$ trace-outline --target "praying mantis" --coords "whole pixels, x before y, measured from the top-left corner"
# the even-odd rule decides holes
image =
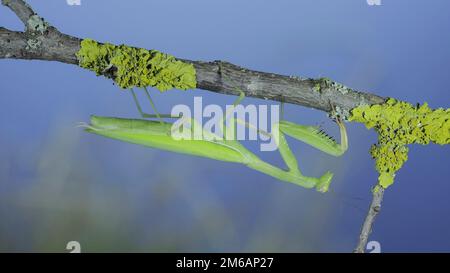
[[[332,156],[341,156],[348,149],[348,139],[344,123],[338,117],[336,121],[340,130],[341,143],[339,144],[316,126],[305,126],[282,120],[272,125],[272,133],[270,137],[274,137],[280,154],[288,169],[283,169],[265,162],[246,148],[238,140],[221,138],[208,131],[202,129],[203,138],[199,140],[174,139],[173,123],[163,121],[162,118],[175,118],[170,115],[163,115],[158,113],[147,89],[144,89],[152,107],[157,115],[146,114],[142,110],[133,89],[132,91],[133,98],[140,113],[143,118],[158,118],[158,120],[117,118],[91,115],[90,124],[83,125],[87,132],[122,141],[154,148],[180,153],[208,158],[221,161],[238,163],[282,181],[289,182],[307,188],[315,188],[320,192],[326,192],[334,175],[328,171],[320,177],[311,177],[303,175],[298,166],[297,159],[289,147],[285,135],[292,137]],[[186,120],[190,125],[191,134],[199,124],[195,119],[191,118]],[[235,129],[235,123],[241,121],[233,118],[228,129],[233,133]],[[233,107],[239,104],[244,97],[244,93],[240,90],[241,96],[234,102]],[[225,115],[220,122],[221,128],[223,129]]]

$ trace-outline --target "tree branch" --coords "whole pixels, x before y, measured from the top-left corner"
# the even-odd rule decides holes
[[[247,97],[252,97],[271,100],[300,105],[317,109],[322,111],[329,112],[333,109],[338,110],[340,115],[347,116],[350,110],[362,104],[382,104],[386,99],[376,95],[357,91],[341,84],[324,78],[315,79],[281,75],[250,70],[222,61],[204,62],[178,59],[193,64],[196,70],[197,80],[197,88],[224,94],[239,95],[237,88],[241,89]],[[82,39],[61,33],[38,16],[24,0],[2,0],[2,4],[11,9],[25,25],[25,32],[13,31],[0,27],[0,58],[56,61],[69,64],[78,65],[76,54],[80,49],[80,44]],[[380,189],[378,193],[374,194],[374,198],[362,229],[358,246],[354,252],[363,252],[374,220],[380,208],[384,190]],[[221,77],[224,73],[228,77]]]
[[[362,93],[327,79],[314,79],[280,75],[250,70],[223,61],[205,62],[179,59],[193,64],[196,70],[197,78],[197,88],[224,94],[238,95],[237,87],[244,91],[246,96],[272,100],[301,105],[324,111],[330,112],[332,103],[336,108],[345,112],[363,103],[370,104],[378,104],[384,102],[384,98],[368,93]],[[79,64],[75,54],[79,51],[81,39],[61,33],[56,28],[49,26],[45,33],[41,33],[15,32],[0,27],[0,58],[29,59],[56,61],[71,64]],[[29,17],[36,14],[23,0],[2,0],[3,4],[11,8],[26,25]],[[39,45],[33,48],[30,43],[36,44],[36,40]],[[227,77],[221,77],[221,73],[226,73]]]
[[[373,193],[373,198],[369,210],[362,227],[357,246],[354,251],[354,253],[364,253],[367,243],[370,234],[372,230],[372,227],[376,217],[380,211],[384,193],[384,188],[380,186]]]
[[[29,19],[32,15],[36,15],[35,14],[31,7],[25,2],[21,0],[2,0],[2,4],[6,6],[12,10],[23,23],[26,27]]]

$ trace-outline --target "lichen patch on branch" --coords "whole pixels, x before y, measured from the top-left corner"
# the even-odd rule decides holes
[[[29,39],[28,38],[27,43],[26,49],[30,51],[34,51],[38,49],[42,44],[42,42],[40,40],[36,39]]]
[[[434,110],[429,108],[427,104],[414,106],[408,103],[389,98],[384,104],[374,105],[363,105],[352,109],[349,120],[364,123],[368,129],[374,128],[378,134],[378,143],[372,146],[370,152],[372,156],[376,161],[376,169],[379,173],[379,185],[386,188],[394,182],[395,174],[402,166],[408,158],[408,149],[407,145],[416,143],[425,145],[431,142],[442,145],[450,143],[450,109],[439,108]]]
[[[45,20],[36,14],[31,16],[30,17],[27,22],[27,29],[28,31],[37,32],[44,34],[48,27],[49,26],[47,22],[43,21]]]
[[[77,55],[78,60],[81,67],[94,71],[98,75],[105,75],[110,70],[114,71],[113,76],[114,81],[122,88],[143,87],[151,86],[156,88],[161,91],[165,91],[174,88],[184,90],[196,88],[196,72],[194,66],[191,64],[177,60],[174,56],[162,53],[156,50],[150,50],[123,45],[117,46],[109,43],[101,44],[91,39],[84,39],[81,43],[81,47]]]
[[[317,92],[321,93],[326,89],[331,89],[336,91],[344,95],[352,91],[354,91],[353,90],[340,83],[332,81],[331,79],[324,77],[314,80],[314,90]]]

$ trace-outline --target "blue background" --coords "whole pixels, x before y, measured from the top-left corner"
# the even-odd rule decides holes
[[[138,116],[130,95],[113,85],[111,81],[75,66],[54,62],[11,60],[0,60],[0,251],[49,251],[64,252],[67,241],[80,241],[83,251],[205,251],[348,252],[354,248],[377,177],[368,149],[377,136],[360,124],[348,124],[350,149],[343,157],[334,158],[291,140],[293,150],[299,157],[300,168],[308,175],[319,175],[328,169],[336,173],[330,192],[322,194],[279,181],[239,165],[155,150],[90,135],[75,126],[77,122],[88,120],[90,114],[130,117]],[[81,1],[81,6],[68,6],[64,0],[30,1],[35,10],[61,31],[79,37],[156,49],[187,59],[210,61],[221,59],[252,69],[289,75],[316,77],[326,76],[354,88],[415,103],[427,101],[432,107],[449,107],[448,79],[450,68],[450,2],[443,0],[382,0],[382,6],[369,6],[364,0],[266,1],[247,0]],[[436,145],[410,147],[410,159],[398,173],[395,184],[386,191],[382,212],[377,220],[371,238],[380,242],[382,251],[450,251],[450,187],[449,148]],[[194,94],[203,96],[203,103],[230,104],[235,98],[206,91],[186,91],[152,92],[161,112],[168,112],[174,104],[192,104]],[[294,105],[286,105],[285,118],[303,124],[321,125],[336,137],[339,131],[324,113]],[[22,31],[23,26],[11,11],[0,7],[0,26]],[[282,164],[277,152],[263,154],[264,158],[275,164]],[[243,103],[263,103],[249,97]]]

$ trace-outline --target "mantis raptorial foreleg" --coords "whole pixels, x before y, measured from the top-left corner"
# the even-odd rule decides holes
[[[318,149],[328,154],[335,156],[341,156],[348,148],[348,139],[345,126],[343,122],[339,119],[337,119],[336,122],[339,126],[341,138],[341,143],[339,144],[332,138],[319,128],[315,126],[306,126],[297,124],[287,121],[282,120],[279,124],[280,125],[280,129],[283,133]]]
[[[290,148],[285,137],[285,134],[304,142],[328,154],[335,156],[340,156],[348,149],[348,142],[346,129],[344,124],[338,117],[336,121],[340,129],[341,143],[337,144],[335,140],[317,127],[313,126],[305,126],[282,120],[280,122],[273,124],[271,137],[274,137],[278,145],[279,152],[289,170],[280,172],[277,168],[273,168],[261,160],[252,162],[248,166],[265,173],[286,181],[292,182],[308,188],[316,186],[317,190],[324,192],[327,191],[333,175],[331,172],[327,172],[319,178],[304,176],[299,169],[297,160]],[[235,107],[244,97],[244,91],[238,90],[241,94],[234,105]],[[281,103],[280,112],[282,118],[284,114],[284,103]],[[252,126],[241,120],[248,128]]]
[[[336,141],[319,128],[315,126],[307,126],[296,124],[292,122],[281,120],[278,125],[279,131],[279,135],[282,136],[285,134],[316,148],[328,154],[335,156],[341,156],[348,148],[348,139],[345,126],[339,116],[336,120],[340,130],[341,143],[337,145]],[[232,82],[232,80],[225,75],[221,66],[219,66],[220,75],[225,79]],[[281,99],[280,115],[283,119],[284,113],[284,104]],[[236,90],[240,92],[239,101],[243,99],[244,94],[243,90],[236,88]],[[288,145],[283,153],[290,151]],[[331,111],[335,111],[333,106]]]
[[[304,126],[282,121],[273,124],[272,133],[270,136],[275,138],[280,154],[289,170],[283,170],[273,166],[261,160],[255,156],[252,161],[246,164],[249,167],[270,175],[279,179],[297,184],[307,188],[316,187],[318,191],[324,192],[327,191],[333,175],[331,172],[327,172],[319,178],[304,176],[298,167],[298,163],[287,142],[284,133],[289,135],[329,154],[334,155],[342,154],[347,148],[347,139],[345,127],[338,119],[338,123],[341,130],[341,145],[339,145],[331,138],[316,127],[310,126]],[[240,90],[240,95],[231,108],[229,108],[225,116],[226,118],[233,111],[236,105],[245,97],[244,93]],[[250,128],[257,128],[246,122],[232,118],[230,125],[233,127],[229,128],[234,132],[236,122],[243,124]],[[222,130],[223,132],[223,122],[221,122]],[[282,112],[283,107],[280,108]]]

